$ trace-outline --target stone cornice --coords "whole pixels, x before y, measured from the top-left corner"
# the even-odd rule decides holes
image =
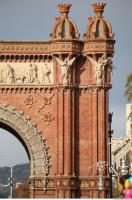
[[[75,40],[54,40],[52,41],[47,42],[39,41],[19,41],[0,41],[0,54],[8,54],[12,55],[17,54],[19,55],[20,53],[21,55],[28,54],[45,55],[55,54],[62,53],[78,53],[80,54],[82,50],[83,44],[81,41]]]
[[[53,90],[58,90],[56,91],[65,90],[63,91],[72,90],[77,90],[87,92],[88,90],[88,92],[92,91],[90,92],[99,91],[106,91],[111,88],[111,85],[104,85],[100,86],[94,85],[85,85],[71,84],[66,86],[61,84],[55,84],[53,85],[37,85],[39,86],[32,85],[34,86],[28,85],[6,85],[0,86],[0,93],[8,93],[6,92],[13,93],[28,93],[33,92],[35,93],[36,91],[43,92],[47,91],[47,89],[50,93]]]
[[[103,40],[89,40],[91,41],[86,41],[84,44],[83,53],[86,54],[84,53],[88,54],[99,53],[104,53],[113,54],[114,52],[114,40],[105,40],[107,41]]]
[[[114,53],[114,45],[115,41],[113,40],[91,40],[87,41],[73,40],[62,40],[64,39],[60,40],[44,41],[0,41],[0,55],[3,56],[1,55],[7,56],[7,55],[11,56],[16,55],[19,57],[20,55],[23,56],[32,55],[40,57],[45,55],[64,54],[75,54],[100,53],[104,53],[104,52],[112,54]]]

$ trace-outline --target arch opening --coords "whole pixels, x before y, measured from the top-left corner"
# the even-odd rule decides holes
[[[12,107],[6,104],[0,104],[0,126],[4,128],[16,136],[23,145],[26,151],[30,161],[30,178],[35,177],[43,177],[47,179],[49,172],[49,160],[48,149],[45,143],[45,139],[41,136],[42,132],[40,132],[36,126],[32,121],[31,118],[29,118],[25,117],[24,113],[19,111],[14,107]]]
[[[31,170],[30,169],[30,155],[26,146],[26,145],[20,136],[16,132],[16,131],[7,125],[3,123],[0,122],[0,181],[1,185],[0,194],[0,198],[13,198],[24,197],[29,198],[30,191],[30,180],[29,179]],[[10,186],[10,185],[13,177],[13,181],[12,190]],[[23,192],[23,188],[24,190],[24,195]]]
[[[13,129],[13,128],[6,124],[2,122],[0,122],[0,130],[3,131],[1,130],[5,131],[9,132],[8,133],[12,135],[17,139],[18,139],[18,140],[24,148],[26,152],[29,162],[30,162],[31,158],[29,151],[26,144],[25,143],[21,137],[16,131],[16,130]]]

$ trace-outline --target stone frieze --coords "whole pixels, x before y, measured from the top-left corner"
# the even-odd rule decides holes
[[[33,63],[23,63],[7,62],[3,62],[1,63],[0,64],[0,85],[52,85],[53,83],[53,63],[51,62],[45,62],[41,63],[37,62]]]

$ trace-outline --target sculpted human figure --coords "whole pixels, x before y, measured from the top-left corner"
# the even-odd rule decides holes
[[[5,67],[5,71],[3,68],[2,73],[2,75],[3,83],[10,84],[11,84],[15,83],[14,72],[14,71],[10,64],[6,64],[8,65]]]
[[[90,57],[88,57],[90,61],[93,65],[95,67],[96,73],[96,78],[97,84],[102,84],[104,80],[104,68],[107,63],[108,63],[109,59],[105,54],[100,58],[99,59],[98,61],[97,61],[89,56]]]
[[[72,65],[75,59],[75,57],[74,57],[71,59],[68,58],[70,57],[63,59],[65,60],[61,60],[61,59],[56,57],[56,59],[59,64],[61,68],[61,77],[63,81],[63,84],[68,84],[69,74],[70,68]]]
[[[42,70],[42,76],[43,74],[42,78],[42,82],[45,83],[49,84],[51,82],[50,77],[51,71],[50,67],[50,63],[49,62],[45,62],[43,67]]]
[[[26,82],[29,83],[38,83],[37,74],[37,66],[32,64],[30,64],[28,68],[27,73],[26,80],[27,78]]]
[[[0,71],[0,83],[3,83],[4,81],[4,70],[2,68]]]
[[[108,69],[107,73],[108,79],[107,78],[108,82],[108,83],[112,84],[112,78],[113,72],[113,68],[112,64],[113,66],[112,58],[109,58],[108,61]]]

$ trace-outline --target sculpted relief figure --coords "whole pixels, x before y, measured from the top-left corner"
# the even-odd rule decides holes
[[[14,73],[14,71],[10,64],[8,64],[3,68],[1,69],[0,74],[0,81],[1,83],[12,84],[15,82]]]
[[[96,81],[98,85],[99,83],[99,85],[103,83],[104,81],[104,68],[108,63],[109,65],[110,59],[112,62],[112,60],[109,56],[108,58],[105,54],[100,58],[99,59],[97,62],[94,58],[92,58],[89,56],[88,58],[94,67],[96,72]]]
[[[43,67],[42,70],[42,82],[46,84],[52,83],[51,82],[51,78],[50,77],[51,73],[50,64],[49,62],[45,62]]]
[[[0,69],[0,83],[4,83],[4,70],[2,69]]]
[[[68,84],[69,79],[69,75],[70,69],[75,59],[75,57],[74,57],[71,59],[69,59],[69,56],[63,60],[61,60],[61,59],[56,57],[56,59],[61,68],[61,77],[63,81],[63,84]]]
[[[109,57],[108,60],[108,67],[107,76],[108,78],[107,79],[108,83],[112,84],[112,80],[113,70],[113,62],[111,57]]]
[[[37,66],[34,64],[35,65],[31,64],[30,64],[27,69],[26,79],[26,83],[38,83],[39,82],[37,78]]]
[[[22,63],[12,62],[8,63],[4,62],[6,63],[0,63],[0,85],[38,85],[43,84],[47,85],[52,84],[53,80],[53,64],[52,62],[32,63]]]

